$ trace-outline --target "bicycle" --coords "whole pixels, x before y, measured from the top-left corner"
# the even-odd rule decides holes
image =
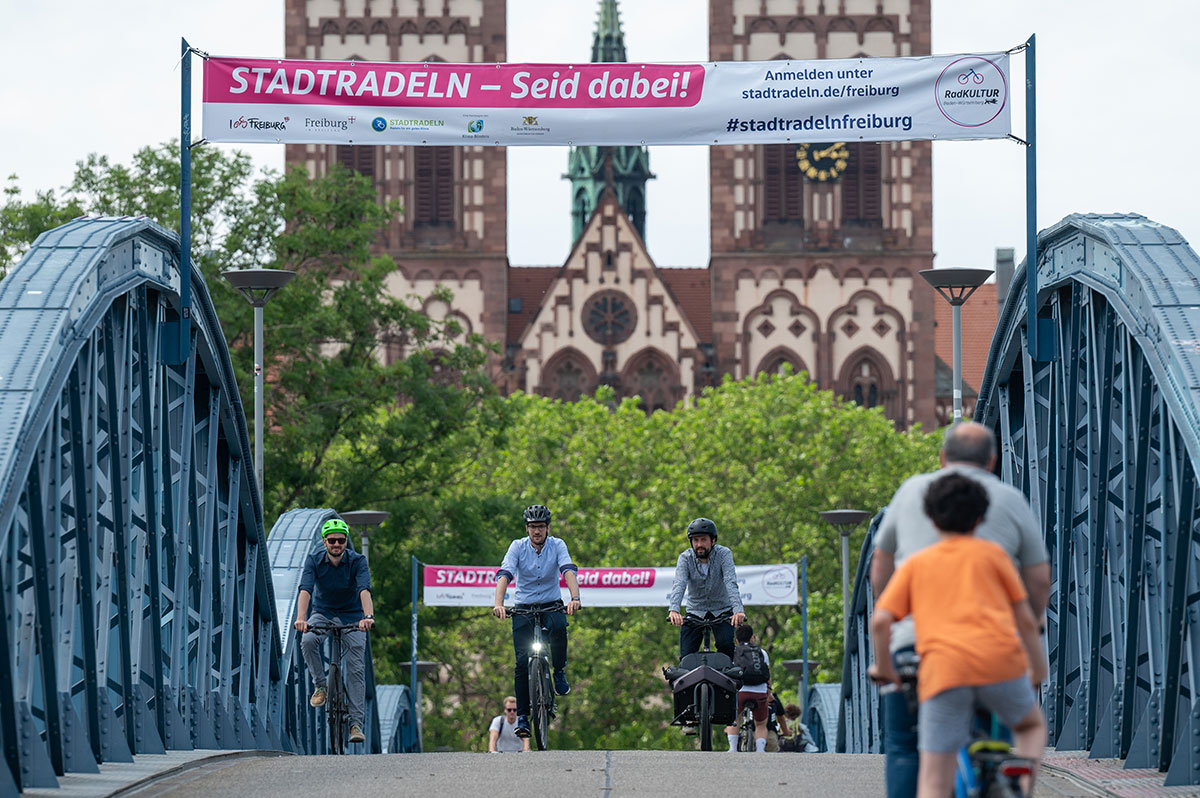
[[[556,716],[555,692],[552,685],[550,656],[548,639],[542,634],[547,631],[544,626],[544,615],[551,612],[566,612],[566,607],[560,603],[558,607],[548,607],[539,609],[515,607],[507,611],[510,616],[531,616],[533,620],[533,639],[528,670],[530,705],[530,716],[533,738],[538,751],[548,750],[548,726]]]
[[[992,727],[991,713],[980,707],[976,713],[977,719],[975,739],[958,751],[955,781],[955,798],[1028,798],[1020,783],[1021,778],[1032,774],[1031,760],[1012,756],[1011,744],[998,738],[999,729]],[[880,686],[879,691],[881,695],[899,691],[903,694],[911,714],[916,715],[918,706],[917,686],[920,655],[911,651],[903,651],[896,656],[896,668],[901,684],[890,683]]]
[[[344,677],[342,636],[345,632],[359,630],[358,624],[336,626],[332,625],[308,626],[308,633],[329,634],[331,647],[329,668],[327,676],[326,700],[324,706],[329,732],[330,753],[334,755],[344,755],[350,724],[348,692]]]
[[[756,722],[754,718],[754,711],[757,705],[757,699],[749,699],[741,711],[738,729],[737,752],[755,752],[754,734],[756,729]]]
[[[703,627],[703,639],[701,651],[683,657],[677,667],[664,669],[664,674],[673,689],[675,717],[670,724],[697,728],[701,751],[712,751],[712,727],[714,723],[731,724],[735,721],[739,683],[728,671],[735,671],[740,677],[741,669],[736,669],[728,656],[711,649],[712,629],[718,625],[729,623],[733,613],[725,613],[708,620],[690,613],[685,616],[684,624]]]

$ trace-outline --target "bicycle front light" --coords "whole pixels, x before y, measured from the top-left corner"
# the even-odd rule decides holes
[[[538,642],[534,642],[532,645],[532,650],[536,652],[540,652],[543,648],[542,643]]]

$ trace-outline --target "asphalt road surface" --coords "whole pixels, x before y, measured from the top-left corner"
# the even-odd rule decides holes
[[[236,760],[206,764],[121,794],[130,797],[203,795],[207,798],[290,798],[297,796],[420,796],[424,798],[457,797],[470,794],[568,796],[694,798],[735,794],[862,798],[883,796],[883,756],[862,754],[732,754],[721,752],[570,751],[506,755],[451,753],[333,757],[286,757]],[[1036,792],[1040,798],[1084,798],[1094,795],[1062,779],[1046,776]]]

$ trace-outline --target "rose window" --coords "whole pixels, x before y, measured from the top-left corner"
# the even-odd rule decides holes
[[[583,327],[588,336],[597,342],[609,346],[621,343],[630,337],[636,325],[637,315],[632,300],[626,295],[618,291],[601,291],[588,300],[583,309]]]

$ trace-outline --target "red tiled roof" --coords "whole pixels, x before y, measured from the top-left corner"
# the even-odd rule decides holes
[[[985,283],[976,290],[962,307],[962,365],[964,385],[977,391],[980,387],[986,364],[992,337],[998,322],[997,287],[995,283]],[[938,295],[936,302],[935,348],[937,356],[952,368],[953,364],[953,318],[951,305]]]
[[[516,344],[528,323],[540,306],[543,297],[561,267],[510,267],[507,276],[509,302],[514,298],[521,299],[521,311],[517,313],[507,312],[507,344]]]
[[[707,268],[659,268],[658,271],[673,294],[680,308],[694,328],[701,343],[712,343],[712,328],[711,295],[709,272]]]

